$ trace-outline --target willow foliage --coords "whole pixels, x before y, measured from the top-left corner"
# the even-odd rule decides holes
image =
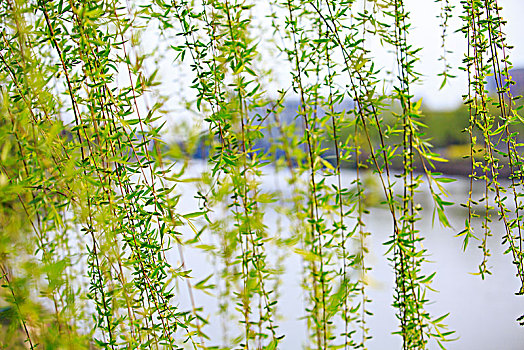
[[[309,333],[303,345],[308,349],[365,348],[376,330],[367,327],[374,306],[368,295],[368,252],[370,197],[378,195],[367,187],[364,171],[375,179],[392,222],[386,244],[396,287],[392,292],[400,336],[404,349],[425,349],[436,342],[443,348],[454,335],[443,323],[445,316],[428,313],[429,286],[435,274],[423,273],[427,254],[418,224],[423,210],[415,195],[421,188],[429,188],[437,218],[448,227],[444,183],[452,181],[432,169],[441,159],[425,138],[421,103],[411,92],[423,72],[416,72],[421,50],[410,43],[410,11],[404,0],[200,0],[144,1],[3,0],[0,4],[0,271],[1,280],[0,299],[13,325],[1,329],[0,348],[141,349],[276,349],[282,347],[281,289],[289,256],[298,261],[304,302],[303,321]],[[509,48],[497,0],[440,1],[441,59],[443,88],[452,76],[446,41],[450,16],[460,16],[467,46],[462,69],[467,72],[468,84],[464,102],[469,111],[471,175],[465,229],[459,233],[465,244],[479,237],[484,258],[479,267],[480,275],[488,274],[490,223],[494,215],[504,222],[503,241],[524,290],[522,195],[524,162],[514,125],[523,123],[511,91]],[[166,145],[170,128],[188,122],[196,132],[185,131],[184,146],[187,153],[204,152],[208,163],[199,166]],[[393,88],[383,91],[384,74],[375,62],[377,42],[392,55],[395,69],[387,75]],[[188,249],[211,259],[213,270],[202,276],[190,269],[198,269],[199,261],[183,258]],[[267,175],[275,173],[285,184],[283,190],[268,190]],[[484,206],[482,232],[475,232],[473,223],[479,204]],[[206,293],[214,298],[215,309],[202,308],[198,299]],[[348,180],[341,169],[350,162],[355,166],[356,176]],[[490,74],[496,81],[496,95],[488,94],[486,86]],[[484,183],[484,196],[475,199],[473,183]],[[502,168],[509,168],[509,182],[500,181]],[[189,188],[191,200],[180,188]],[[299,100],[292,108],[286,101]]]

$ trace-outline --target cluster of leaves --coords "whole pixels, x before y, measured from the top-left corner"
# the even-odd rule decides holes
[[[522,157],[517,150],[518,136],[515,126],[521,124],[522,120],[518,113],[521,106],[517,107],[509,87],[514,84],[509,75],[510,62],[508,55],[508,48],[503,30],[504,22],[500,14],[501,9],[496,1],[462,1],[465,22],[462,30],[468,40],[468,52],[463,61],[468,75],[469,85],[468,94],[464,96],[464,103],[468,107],[470,118],[467,130],[470,136],[470,154],[472,173],[470,177],[470,195],[466,204],[469,214],[465,224],[465,228],[461,233],[464,237],[464,246],[468,245],[468,240],[475,235],[472,218],[478,216],[472,207],[483,201],[484,211],[484,221],[482,225],[481,248],[483,252],[483,259],[479,267],[479,274],[483,277],[490,272],[488,268],[487,261],[490,254],[487,243],[488,238],[492,235],[490,227],[491,218],[490,213],[495,208],[505,227],[505,233],[502,238],[503,243],[507,245],[507,252],[512,254],[518,277],[521,282],[521,288],[518,294],[524,293],[524,277],[522,247],[523,240],[521,223],[522,195],[519,189],[522,185]],[[473,183],[477,180],[483,181],[485,190],[481,199],[473,199]],[[496,87],[496,97],[489,96],[486,87],[486,76],[493,74]],[[502,184],[499,177],[504,161],[508,164],[510,184],[506,185]],[[494,107],[498,113],[491,113]],[[481,136],[475,134],[476,129]]]

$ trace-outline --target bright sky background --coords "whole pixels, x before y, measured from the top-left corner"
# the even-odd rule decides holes
[[[440,11],[440,3],[436,3],[432,0],[407,0],[406,4],[411,13],[411,21],[413,25],[410,39],[414,46],[423,48],[418,70],[425,73],[422,84],[413,89],[416,95],[422,97],[427,106],[437,109],[448,109],[453,108],[460,104],[462,100],[461,96],[466,86],[466,75],[458,69],[461,64],[466,45],[466,41],[462,33],[452,33],[461,27],[461,21],[458,15],[458,11],[454,11],[454,15],[450,22],[450,30],[447,40],[448,48],[455,52],[447,57],[453,68],[452,74],[457,75],[443,90],[439,90],[442,79],[436,75],[442,71],[442,63],[438,61],[442,51],[439,45],[441,41],[441,30],[435,30],[439,25],[440,21],[437,17]],[[501,14],[507,20],[506,31],[508,39],[508,44],[515,47],[510,52],[510,60],[516,68],[524,67],[524,0],[498,0],[499,6],[503,7]],[[456,0],[450,0],[450,3],[455,5],[457,10],[461,9],[460,1]]]
[[[467,78],[465,72],[459,70],[467,44],[463,34],[458,31],[463,23],[459,17],[462,13],[462,6],[459,0],[449,0],[450,4],[455,6],[448,24],[448,36],[446,40],[446,48],[454,52],[446,56],[452,68],[450,73],[458,77],[451,79],[443,90],[438,90],[443,79],[437,75],[443,71],[443,63],[437,59],[443,54],[440,24],[441,3],[433,0],[405,0],[407,9],[410,13],[411,28],[408,43],[423,50],[419,54],[420,59],[415,68],[417,72],[423,73],[421,81],[410,89],[417,99],[422,97],[424,105],[432,109],[454,109],[462,103],[462,97],[467,87]],[[173,62],[174,52],[168,47],[183,37],[175,36],[162,37],[165,33],[154,30],[141,37],[141,45],[146,51],[155,50],[156,54],[165,57],[148,65],[151,72],[156,68],[160,68],[158,77],[163,82],[158,91],[167,98],[166,107],[171,110],[167,119],[167,126],[173,126],[192,119],[202,120],[201,114],[196,111],[190,112],[184,102],[194,100],[196,92],[189,87],[195,76],[190,67],[192,61],[188,52],[183,66]],[[273,43],[267,41],[273,36],[268,19],[264,17],[269,13],[268,0],[251,0],[256,6],[252,13],[254,17],[252,25],[252,37],[259,42],[259,50],[263,53],[262,61],[254,64],[270,65],[273,69],[273,83],[264,85],[267,89],[267,96],[277,98],[277,89],[289,87],[291,83],[290,64],[282,53],[277,52]],[[510,60],[516,68],[524,67],[524,0],[497,0],[502,9],[501,14],[508,22],[505,27],[509,45],[515,46],[510,52]],[[386,52],[392,47],[383,48],[376,39],[374,44],[371,36],[367,36],[368,48],[372,48],[374,64],[384,71],[394,71],[395,67],[394,57]],[[359,1],[353,5],[357,11],[362,8],[362,2]],[[256,29],[257,20],[266,29]],[[262,81],[269,82],[269,76],[262,75]],[[386,92],[391,87],[391,83],[385,83]],[[287,13],[279,13],[279,17],[284,17]],[[294,98],[291,94],[286,98]]]
[[[418,85],[410,88],[416,99],[422,97],[425,106],[435,109],[453,109],[462,103],[462,96],[467,90],[467,76],[465,72],[460,70],[467,46],[467,42],[463,33],[457,32],[463,24],[459,16],[463,14],[460,0],[449,0],[449,4],[455,7],[448,22],[446,49],[453,52],[447,54],[447,59],[452,68],[450,74],[458,76],[449,80],[446,86],[441,90],[442,77],[437,76],[443,71],[444,63],[439,60],[444,50],[441,46],[442,42],[440,23],[441,3],[434,0],[405,0],[406,11],[410,12],[409,21],[411,25],[407,42],[415,48],[423,48],[418,55],[420,59],[415,66],[415,71],[423,74],[422,78]],[[510,60],[516,68],[524,67],[524,41],[522,37],[524,33],[524,0],[498,0],[498,4],[502,7],[501,16],[508,21],[503,30],[507,35],[507,44],[515,47],[509,51]],[[385,72],[396,72],[396,65],[391,45],[384,47],[379,41],[368,34],[366,46],[371,49],[371,54],[375,67],[382,68],[383,79],[392,79]],[[268,56],[267,61],[279,61],[273,69],[281,86],[289,86],[291,77],[287,71],[290,67],[280,60],[284,57],[276,57]],[[353,4],[353,11],[362,11],[363,3],[361,0]],[[254,2],[262,8],[266,7],[265,0],[256,0],[261,2]],[[390,91],[392,82],[385,82],[385,91]],[[366,8],[371,9],[371,1],[367,2]],[[271,37],[270,31],[261,35]],[[287,15],[279,13],[280,17]]]

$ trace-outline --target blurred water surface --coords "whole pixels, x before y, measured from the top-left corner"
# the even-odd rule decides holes
[[[417,194],[417,201],[423,205],[425,215],[416,223],[424,239],[423,244],[428,252],[428,261],[424,268],[426,273],[437,272],[432,285],[436,292],[427,292],[432,303],[426,307],[434,317],[450,313],[445,322],[451,330],[455,330],[457,340],[444,344],[447,349],[475,349],[479,350],[512,349],[524,349],[524,327],[519,326],[516,319],[524,313],[524,297],[515,295],[520,286],[510,255],[502,254],[507,247],[502,245],[503,227],[493,211],[492,236],[489,241],[491,256],[488,264],[492,273],[483,280],[477,275],[473,275],[482,259],[481,250],[477,248],[481,241],[471,241],[465,253],[462,247],[462,238],[455,235],[463,229],[466,212],[458,203],[465,202],[469,188],[469,179],[459,179],[449,185],[450,200],[457,205],[446,212],[453,229],[445,228],[432,217],[432,207],[429,194],[425,189]],[[380,208],[372,208],[371,213],[365,217],[367,229],[372,233],[367,243],[370,251],[366,263],[373,268],[369,274],[368,296],[373,300],[367,307],[374,315],[367,318],[367,325],[373,338],[367,342],[368,349],[401,349],[401,337],[392,334],[398,327],[395,311],[391,306],[393,300],[394,276],[386,254],[388,247],[383,244],[391,236],[392,226],[389,212]],[[288,254],[285,260],[286,271],[282,277],[278,307],[278,333],[286,335],[280,349],[302,349],[307,338],[304,317],[304,294],[301,288],[303,263],[297,254]],[[218,310],[217,299],[212,296],[196,292],[196,303],[205,309],[211,325],[204,328],[211,339],[208,345],[221,345],[222,331],[238,335],[238,326],[234,323],[226,324],[215,314]],[[216,262],[197,249],[185,248],[186,267],[191,270],[196,282],[216,270]],[[265,167],[266,173],[263,177],[262,189],[269,192],[280,191],[282,196],[289,196],[291,192],[284,173],[276,173],[269,167]],[[181,212],[197,210],[196,187],[189,183],[179,184],[178,190],[183,193],[179,206]],[[286,235],[286,232],[279,232],[276,223],[282,219],[275,211],[269,210],[264,215],[269,234]],[[198,175],[204,167],[204,162],[193,162],[187,177]],[[187,292],[181,285],[178,298],[183,306],[189,307]],[[354,170],[343,170],[343,181],[348,185],[355,177]],[[175,264],[180,260],[174,249],[170,257]],[[474,224],[480,233],[481,220],[476,220]],[[429,349],[438,349],[437,343],[430,343]],[[206,239],[204,235],[201,244],[207,244]]]

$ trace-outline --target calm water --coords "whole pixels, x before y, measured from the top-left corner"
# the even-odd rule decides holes
[[[490,240],[491,257],[489,264],[493,273],[483,281],[479,276],[472,275],[482,258],[478,241],[471,242],[465,253],[462,248],[462,239],[454,235],[463,228],[465,211],[459,208],[448,211],[448,217],[454,229],[445,229],[438,222],[432,223],[430,198],[423,190],[418,196],[427,213],[417,226],[425,238],[423,243],[429,254],[430,263],[425,266],[427,272],[437,272],[432,285],[438,292],[429,292],[429,298],[433,303],[426,307],[434,317],[450,312],[446,322],[450,329],[456,331],[457,340],[446,344],[447,349],[524,349],[524,327],[520,327],[515,319],[524,313],[524,297],[514,295],[520,286],[510,256],[502,254],[506,247],[501,245],[502,227],[494,216],[493,235]],[[387,247],[383,245],[391,233],[392,226],[389,212],[374,207],[366,219],[367,228],[372,234],[368,242],[370,253],[367,257],[367,264],[372,266],[368,293],[373,302],[367,307],[375,314],[367,320],[373,338],[368,344],[368,349],[401,349],[400,337],[390,333],[397,330],[397,321],[392,307],[393,275],[386,256]],[[303,314],[303,294],[300,287],[302,262],[298,256],[290,254],[285,263],[287,271],[284,276],[278,307],[282,319],[277,322],[281,334],[286,334],[282,349],[300,349],[306,338],[304,322],[299,319]],[[226,329],[232,334],[236,334],[234,323],[228,325],[212,314],[217,310],[217,300],[208,295],[196,293],[197,304],[210,312],[210,324],[205,330],[212,340],[209,344],[221,344],[221,330]],[[213,262],[198,250],[185,249],[186,263],[198,280],[212,273],[215,269]],[[195,189],[192,185],[185,184],[178,188],[184,192],[178,208],[180,212],[196,210]],[[268,191],[282,190],[284,195],[289,191],[284,175],[272,173],[264,177],[263,188]],[[449,185],[450,201],[463,202],[467,196],[468,182],[463,179]],[[268,211],[266,218],[269,233],[276,229],[277,214]],[[348,183],[356,176],[352,170],[343,171],[343,180]],[[181,287],[179,296],[182,305],[187,306],[187,292]],[[195,176],[203,167],[204,163],[194,163],[191,171]],[[180,259],[174,252],[171,256],[174,264]],[[437,344],[430,344],[430,349],[437,349]]]

